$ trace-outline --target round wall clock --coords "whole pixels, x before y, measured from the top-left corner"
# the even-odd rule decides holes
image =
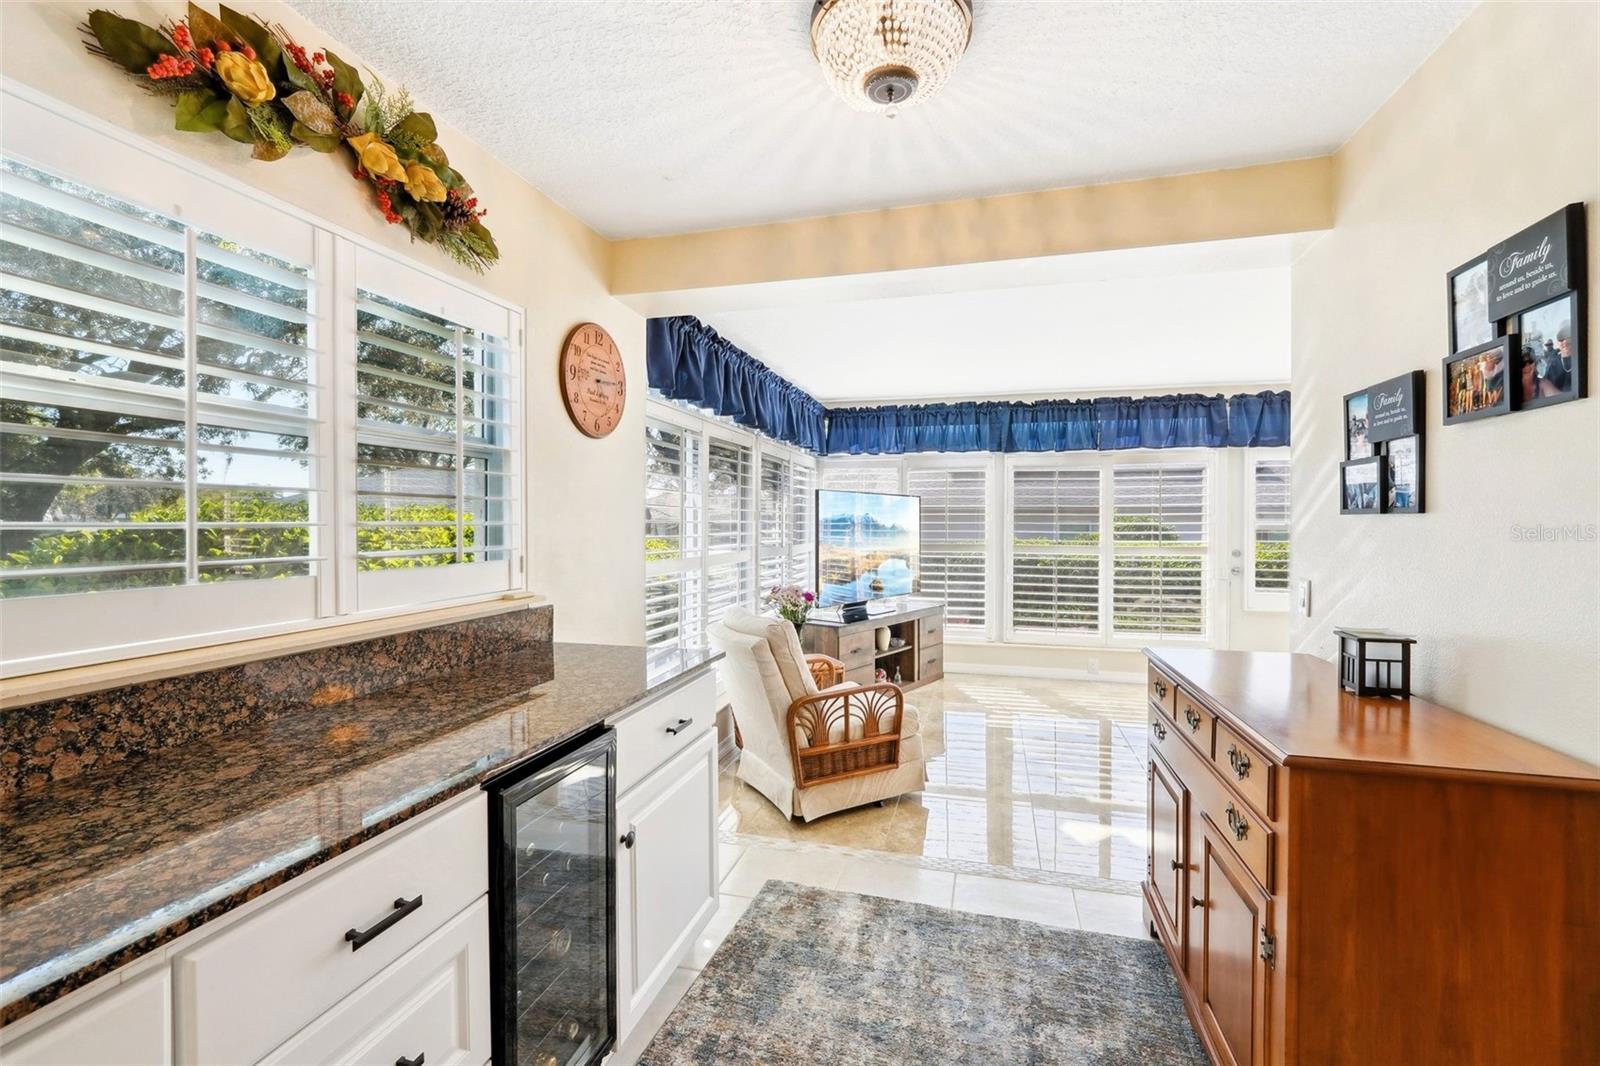
[[[564,342],[559,364],[563,400],[570,418],[578,429],[591,438],[604,438],[618,426],[625,405],[626,379],[620,351],[612,337],[603,327],[587,321],[573,328]]]

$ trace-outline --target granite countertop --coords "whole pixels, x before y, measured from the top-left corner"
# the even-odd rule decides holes
[[[637,647],[556,643],[332,705],[315,707],[0,800],[0,1025],[14,1020],[553,745],[580,734],[641,699],[671,690],[720,656],[708,651],[664,655]]]

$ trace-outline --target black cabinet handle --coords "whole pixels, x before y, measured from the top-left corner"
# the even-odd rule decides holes
[[[421,907],[424,898],[420,894],[409,902],[402,897],[395,899],[392,912],[366,930],[348,929],[343,938],[350,943],[353,951],[357,950]]]
[[[1169,861],[1172,871],[1178,871],[1182,869],[1182,864],[1177,858]]]
[[[1193,908],[1203,908],[1205,905],[1205,901],[1201,898],[1192,896],[1190,901]]]
[[[632,849],[636,841],[636,831],[631,827],[627,833],[622,836],[619,841],[626,849]]]
[[[396,1060],[395,1066],[423,1066],[425,1059],[425,1054],[420,1052],[413,1058],[401,1057]]]
[[[665,730],[667,734],[676,736],[693,723],[693,717],[688,718],[681,718],[673,725],[667,726]]]

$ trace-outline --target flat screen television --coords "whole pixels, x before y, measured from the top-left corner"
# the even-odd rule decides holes
[[[817,491],[817,586],[819,606],[824,606],[912,594],[918,585],[920,500],[917,496],[823,489]]]

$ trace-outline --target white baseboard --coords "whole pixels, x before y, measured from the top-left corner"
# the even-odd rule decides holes
[[[952,662],[947,659],[943,669],[946,674],[962,674],[1025,677],[1138,684],[1145,683],[1146,675],[1139,673],[1101,671],[1092,673],[1084,669],[1059,667],[1041,667]]]

